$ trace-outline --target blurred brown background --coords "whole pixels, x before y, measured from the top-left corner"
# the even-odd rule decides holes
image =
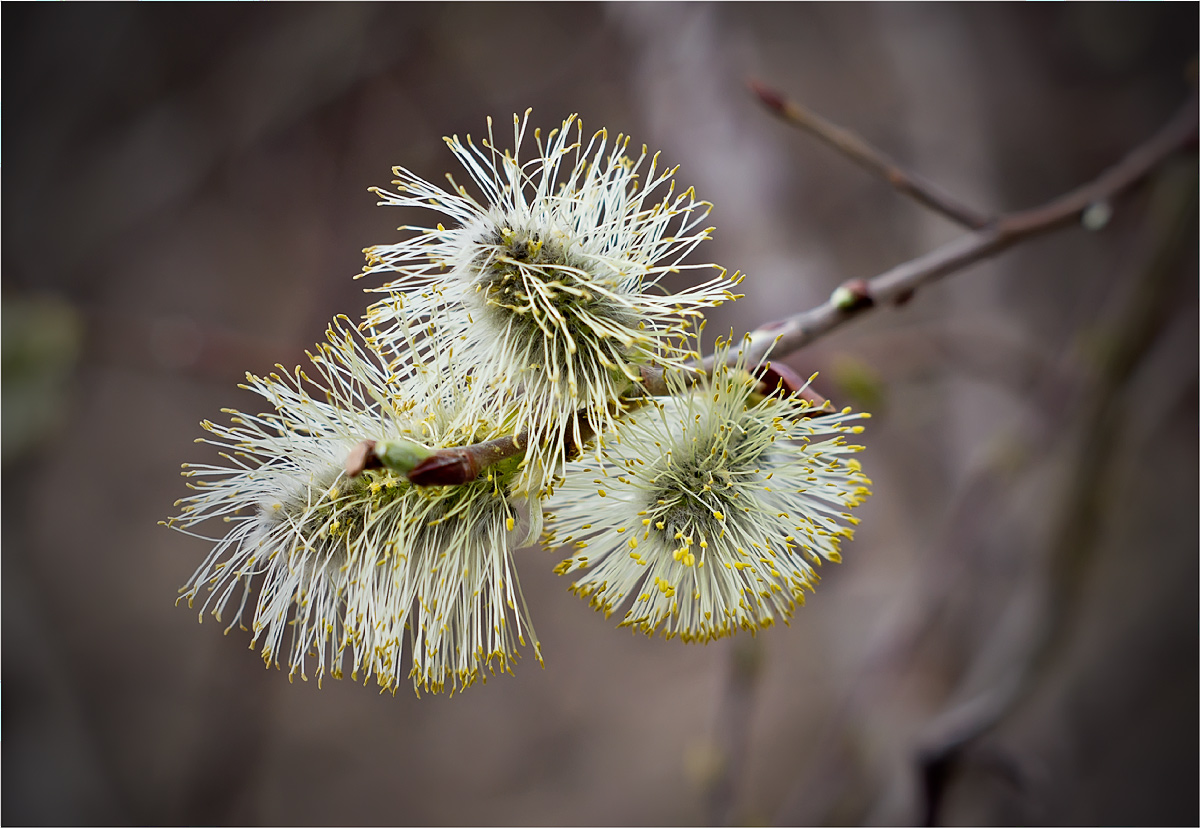
[[[874,312],[789,360],[831,398],[875,410],[863,459],[876,485],[857,538],[789,627],[700,647],[630,636],[568,594],[549,553],[526,549],[517,560],[545,658],[452,698],[384,695],[349,682],[292,685],[245,648],[248,637],[172,604],[207,547],[156,525],[185,491],[178,463],[203,458],[198,420],[255,400],[234,387],[244,372],[298,363],[334,313],[361,314],[360,248],[392,240],[407,217],[376,207],[366,187],[386,184],[395,163],[437,180],[453,163],[440,139],[534,107],[533,123],[549,128],[571,113],[659,150],[714,208],[715,239],[701,255],[748,274],[745,298],[713,315],[709,331],[739,330],[822,301],[842,279],[872,276],[961,232],[766,113],[744,89],[755,75],[873,142],[984,211],[1029,207],[1089,179],[1157,128],[1188,96],[1188,63],[1197,48],[1197,5],[639,5],[5,5],[4,9],[3,562],[6,823],[368,824],[1005,823],[1197,823],[1197,282],[1194,155],[1176,160],[1124,201],[1101,233],[1067,228],[930,287],[904,308]],[[959,752],[929,754],[980,717],[991,703],[995,722]]]

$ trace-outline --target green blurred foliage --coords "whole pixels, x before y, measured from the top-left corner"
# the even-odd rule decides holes
[[[59,298],[49,295],[33,296],[7,296],[0,304],[0,366],[0,387],[3,401],[2,434],[2,461],[6,465],[51,438],[64,421],[69,399],[70,381],[82,351],[84,324],[78,311]]]
[[[862,360],[850,355],[840,355],[835,361],[829,373],[830,377],[837,389],[837,404],[842,405],[850,405],[859,410],[869,411],[877,414],[883,412],[886,406],[886,390],[883,380],[874,368]]]

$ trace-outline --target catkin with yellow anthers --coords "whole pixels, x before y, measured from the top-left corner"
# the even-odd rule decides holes
[[[865,497],[864,477],[844,456],[858,448],[845,445],[840,435],[857,416],[846,412],[813,419],[803,415],[808,404],[791,397],[757,395],[752,374],[737,364],[717,369],[707,385],[654,405],[653,415],[622,425],[620,442],[606,451],[606,463],[625,472],[607,477],[603,507],[588,498],[596,489],[570,473],[551,504],[557,523],[570,531],[587,524],[611,532],[594,537],[591,564],[586,572],[567,564],[561,571],[578,573],[575,585],[594,595],[643,607],[623,623],[646,632],[693,641],[713,640],[741,629],[754,630],[771,626],[777,617],[786,620],[798,604],[795,584],[812,585],[817,578],[811,567],[822,560],[841,560],[836,541],[849,533],[849,511]],[[627,527],[642,526],[636,559],[619,551],[615,541]],[[800,482],[810,477],[824,493],[814,498]],[[666,581],[681,590],[666,597],[660,585]],[[726,365],[719,349],[715,365]],[[628,462],[635,457],[646,458],[643,464]],[[747,554],[747,548],[761,550],[758,556]]]

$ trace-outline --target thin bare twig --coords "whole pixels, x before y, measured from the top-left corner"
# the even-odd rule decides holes
[[[468,446],[438,449],[406,473],[408,480],[415,485],[462,485],[475,479],[488,467],[526,451],[528,433],[513,436],[505,436]],[[765,364],[757,368],[760,378],[760,391],[766,395],[779,388],[809,402],[812,406],[810,416],[821,416],[830,412],[827,400],[805,384],[801,378],[785,365]],[[352,477],[369,468],[379,468],[382,464],[373,455],[374,441],[365,440],[352,449],[345,462],[346,473]],[[673,393],[665,378],[663,369],[658,367],[643,368],[643,391],[650,396],[661,396]],[[588,421],[581,419],[579,423],[578,445],[569,446],[568,455],[584,447],[595,435]],[[702,375],[697,371],[691,374],[697,379]]]
[[[769,352],[776,358],[792,353],[872,308],[887,304],[902,304],[908,301],[919,287],[993,255],[1017,243],[1075,222],[1093,204],[1106,203],[1137,183],[1173,153],[1196,141],[1198,109],[1194,95],[1157,133],[1090,182],[1040,206],[1001,216],[989,225],[950,242],[926,254],[895,267],[871,279],[848,282],[820,306],[765,325],[751,333],[747,363],[752,364]]]
[[[897,266],[869,280],[855,279],[844,283],[824,305],[763,325],[750,334],[741,351],[747,365],[759,365],[769,354],[776,359],[792,353],[870,309],[885,304],[899,305],[908,301],[919,287],[998,253],[1012,245],[1072,223],[1094,204],[1105,203],[1140,181],[1162,161],[1197,138],[1197,101],[1194,96],[1160,131],[1092,181],[1038,207],[1001,216],[990,223],[924,255]],[[504,437],[474,445],[440,450],[408,474],[411,481],[420,485],[457,485],[473,479],[486,467],[524,451],[524,437]],[[661,368],[649,367],[642,371],[643,388],[650,396],[672,393]],[[789,383],[776,364],[774,378],[764,375],[764,381]],[[715,358],[711,355],[701,362],[701,371],[710,373]],[[819,407],[825,401],[814,393],[807,398]],[[854,137],[851,133],[839,130],[838,135]]]
[[[750,80],[749,87],[767,107],[785,121],[810,133],[861,166],[885,179],[896,190],[956,223],[970,229],[980,229],[992,222],[989,217],[962,203],[919,175],[907,172],[884,154],[854,133],[830,122],[808,109],[786,98],[779,92],[756,80]]]

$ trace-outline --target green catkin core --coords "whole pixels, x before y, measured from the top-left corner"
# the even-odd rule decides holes
[[[628,307],[605,294],[620,291],[615,281],[598,278],[590,271],[588,263],[570,255],[558,240],[535,233],[523,233],[504,228],[496,231],[484,244],[488,252],[479,267],[476,289],[482,293],[485,309],[508,332],[513,342],[538,344],[531,351],[549,367],[566,365],[582,358],[597,359],[607,368],[632,362],[649,355],[630,343],[633,337],[618,332],[636,330],[640,319]]]
[[[718,536],[723,530],[724,516],[742,508],[738,500],[747,483],[757,474],[764,452],[769,445],[769,424],[754,418],[746,418],[737,430],[712,435],[694,443],[688,453],[680,457],[671,454],[659,461],[646,507],[650,530],[660,535],[664,542],[691,545],[703,539]]]

